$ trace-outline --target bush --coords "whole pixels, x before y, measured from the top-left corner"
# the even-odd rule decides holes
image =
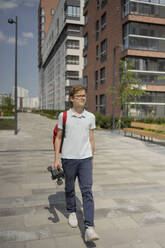
[[[47,117],[51,119],[57,119],[59,114],[65,110],[41,110],[40,113],[40,115],[42,115]]]

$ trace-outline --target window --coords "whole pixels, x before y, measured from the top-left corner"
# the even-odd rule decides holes
[[[95,101],[96,109],[96,113],[98,109],[98,96],[96,95]]]
[[[102,41],[101,44],[101,54],[100,61],[102,62],[106,60],[107,54],[107,40],[106,39]]]
[[[105,114],[106,112],[106,97],[103,93],[103,95],[100,95],[100,112],[101,114]]]
[[[99,9],[100,5],[100,0],[96,0],[97,11]]]
[[[99,56],[99,46],[97,44],[96,49],[96,60],[98,60]]]
[[[66,8],[66,17],[68,17],[79,18],[80,16],[80,7],[74,6],[69,6],[69,4]]]
[[[66,64],[72,64],[79,65],[79,56],[71,55],[67,55],[66,58]]]
[[[99,89],[98,88],[98,71],[95,71],[95,90]]]
[[[132,49],[143,50],[158,51],[162,51],[162,53],[165,46],[165,39],[164,41],[165,35],[165,27],[161,25],[150,24],[138,23],[134,22],[136,23],[131,22],[131,23],[125,25],[123,30],[124,32],[124,40],[123,38],[124,49]]]
[[[88,55],[84,56],[84,69],[87,65],[87,56]]]
[[[44,31],[44,24],[41,24],[41,30]]]
[[[84,49],[85,51],[88,47],[88,32],[84,37]]]
[[[105,83],[106,75],[106,71],[105,67],[104,67],[100,69],[100,82],[101,84]]]
[[[41,16],[41,23],[45,23],[45,16]]]
[[[161,18],[165,18],[165,1],[157,0],[151,0],[135,1],[125,0],[123,1],[123,5],[122,16],[123,18],[129,14],[141,15],[145,16],[149,16]]]
[[[88,22],[88,12],[86,12],[84,16],[84,24],[86,25]]]
[[[42,7],[40,11],[42,12],[40,12],[42,16],[43,15],[45,14],[45,9],[43,8]]]
[[[79,71],[66,71],[66,79],[79,80]]]
[[[101,8],[105,8],[104,7],[107,3],[108,0],[102,0],[101,4]]]
[[[41,38],[44,39],[45,37],[45,32],[43,30],[41,33]]]
[[[79,34],[80,34],[80,26],[79,25],[69,24],[68,27],[67,31],[72,33]]]
[[[96,24],[96,40],[98,40],[99,36],[99,21],[97,19]]]
[[[67,40],[66,44],[66,48],[71,49],[79,49],[79,40],[69,40],[71,39]]]
[[[52,8],[50,11],[52,17],[53,15],[54,17],[55,12],[56,11]]]
[[[83,81],[84,86],[86,89],[87,92],[88,90],[88,76],[84,76]]]
[[[103,30],[106,26],[106,11],[101,17],[101,29]]]

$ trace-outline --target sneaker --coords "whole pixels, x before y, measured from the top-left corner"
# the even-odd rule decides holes
[[[94,241],[99,239],[99,237],[96,232],[94,228],[95,227],[90,226],[92,227],[88,227],[85,232],[85,241],[87,242]]]
[[[77,219],[76,214],[77,213],[73,212],[69,214],[69,217],[68,222],[71,227],[74,228],[78,226],[78,222]]]

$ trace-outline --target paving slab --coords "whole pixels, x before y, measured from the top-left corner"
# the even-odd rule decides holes
[[[52,248],[87,247],[110,248],[165,248],[165,173],[165,142],[154,142],[142,141],[137,138],[124,137],[123,132],[104,130],[95,130],[96,148],[94,159],[93,178],[94,183],[93,188],[93,193],[95,200],[95,223],[96,229],[100,237],[100,241],[89,243],[84,242],[84,230],[81,193],[77,181],[76,184],[78,228],[73,229],[68,226],[68,214],[65,208],[65,202],[64,185],[58,186],[56,181],[52,181],[50,172],[48,172],[47,167],[53,164],[54,154],[52,142],[52,135],[53,129],[57,121],[36,114],[26,113],[18,113],[18,120],[19,132],[15,136],[13,131],[0,131],[0,248],[28,248],[47,247]]]

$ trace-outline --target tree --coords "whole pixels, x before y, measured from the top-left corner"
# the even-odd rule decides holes
[[[116,82],[116,86],[115,88],[113,87],[107,89],[108,93],[112,94],[113,101],[112,104],[119,105],[120,105],[121,110],[120,113],[120,117],[126,115],[126,106],[130,104],[130,102],[135,101],[139,98],[144,94],[147,92],[142,89],[142,83],[139,82],[142,81],[135,76],[135,72],[134,72],[130,70],[134,69],[133,62],[135,61],[129,61],[126,57],[124,60],[120,60],[119,67],[119,78],[120,78],[119,82]]]
[[[8,96],[4,98],[2,108],[3,112],[8,112],[9,113],[13,112],[14,105],[13,104],[12,98],[9,96]]]

